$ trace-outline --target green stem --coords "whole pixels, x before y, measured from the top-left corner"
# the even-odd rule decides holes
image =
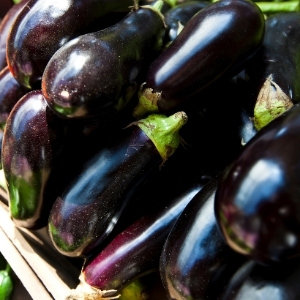
[[[263,13],[268,14],[282,12],[295,12],[299,11],[299,1],[284,1],[282,2],[255,2],[260,8]]]

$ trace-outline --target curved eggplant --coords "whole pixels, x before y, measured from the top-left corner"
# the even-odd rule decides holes
[[[126,204],[141,184],[154,170],[158,171],[159,167],[179,146],[179,130],[188,121],[185,112],[179,112],[169,117],[161,115],[152,115],[138,122],[132,123],[115,141],[111,140],[107,145],[88,160],[82,170],[66,188],[62,195],[56,199],[50,214],[48,227],[50,236],[56,249],[61,253],[68,256],[85,256],[103,241],[115,226]]]
[[[9,199],[9,210],[12,218],[17,226],[36,229],[46,225],[51,205],[51,199],[48,199],[48,194],[53,193],[47,187],[48,182],[55,164],[55,160],[63,144],[64,132],[64,127],[60,120],[48,107],[41,91],[31,91],[22,97],[14,107],[8,117],[4,134],[2,145],[2,162],[5,178],[7,183]]]
[[[5,128],[6,122],[9,114],[14,106],[20,99],[22,97],[27,93],[29,92],[29,90],[20,85],[15,79],[12,75],[7,66],[0,72],[0,126],[3,130]]]
[[[6,48],[8,35],[12,25],[18,15],[24,7],[29,0],[23,0],[17,4],[13,5],[6,14],[0,24],[0,70],[7,66],[6,55]]]
[[[159,112],[164,113],[169,112],[198,92],[208,87],[222,78],[230,78],[242,70],[248,60],[257,52],[263,41],[265,20],[262,12],[253,1],[243,0],[220,0],[201,10],[191,18],[177,37],[166,50],[161,53],[150,65],[146,73],[145,82],[141,87],[139,102],[132,114],[137,118],[151,112]]]
[[[137,89],[139,83],[138,79],[144,69],[154,58],[160,49],[162,32],[164,28],[163,19],[155,5],[161,6],[162,1],[156,1],[154,5],[141,7],[131,11],[126,18],[112,26],[100,31],[79,36],[63,46],[53,55],[46,67],[42,80],[42,91],[50,107],[63,118],[84,118],[101,117],[116,113],[124,107]]]
[[[216,177],[199,191],[187,205],[177,220],[170,232],[164,245],[160,261],[160,270],[162,281],[170,299],[182,300],[197,299],[217,299],[231,276],[241,264],[245,262],[246,258],[238,254],[227,246],[220,234],[214,214],[214,199],[218,181],[218,177]]]
[[[289,260],[300,255],[300,227],[299,178],[300,174],[299,159],[300,142],[299,138],[300,122],[300,106],[297,104],[261,129],[245,146],[242,151],[228,167],[221,180],[216,194],[215,209],[217,220],[223,236],[230,247],[236,251],[262,264],[272,264]]]
[[[288,109],[294,104],[300,102],[300,84],[297,82],[300,75],[298,68],[299,60],[298,53],[300,49],[299,44],[300,39],[299,28],[300,12],[292,12],[290,13],[279,13],[268,17],[265,22],[266,26],[264,39],[262,47],[246,69],[247,76],[249,77],[250,87],[250,91],[253,97],[254,117],[255,126],[259,129],[283,112]]]
[[[161,202],[167,203],[164,207],[153,213],[144,215],[120,233],[104,248],[98,253],[93,252],[93,257],[85,262],[80,275],[80,283],[76,289],[72,292],[72,298],[77,299],[74,295],[80,295],[80,290],[84,291],[85,296],[98,293],[105,293],[109,290],[110,294],[117,294],[126,286],[132,282],[138,277],[150,272],[158,269],[160,255],[166,238],[170,230],[178,217],[188,203],[192,198],[203,186],[201,183],[192,183],[182,189],[174,198],[166,202],[165,199]]]
[[[7,40],[7,62],[12,73],[19,83],[30,89],[36,88],[40,88],[40,81],[46,65],[54,53],[64,44],[81,33],[84,29],[98,18],[116,10],[122,9],[126,9],[133,4],[133,0],[46,0],[30,0],[27,4],[25,9],[18,15]]]

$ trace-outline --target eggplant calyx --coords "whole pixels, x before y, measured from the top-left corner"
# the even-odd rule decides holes
[[[270,75],[265,81],[260,91],[255,104],[254,111],[254,120],[253,118],[255,129],[259,130],[270,122],[277,117],[293,106],[293,102],[291,100],[282,90],[272,79],[272,75]]]
[[[129,125],[135,125],[139,126],[154,144],[157,150],[161,156],[163,160],[163,164],[175,151],[178,147],[181,141],[179,131],[186,123],[188,119],[187,115],[184,111],[180,111],[170,116],[166,116],[161,114],[151,114],[145,118],[132,123]]]
[[[159,111],[157,103],[161,96],[161,92],[153,92],[153,88],[145,88],[144,90],[143,86],[146,83],[142,84],[138,95],[139,101],[133,111],[133,115],[136,119],[140,119],[141,118],[145,115],[151,113],[158,113]]]
[[[83,273],[81,273],[80,278],[79,276],[80,282],[76,288],[71,290],[69,295],[64,299],[67,300],[109,300],[116,299],[120,298],[121,294],[117,294],[117,290],[102,290],[95,288],[91,286],[85,282],[83,277],[84,277]]]

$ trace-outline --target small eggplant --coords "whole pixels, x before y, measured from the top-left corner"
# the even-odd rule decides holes
[[[217,299],[219,295],[231,276],[241,264],[245,262],[246,258],[236,253],[227,246],[220,234],[214,214],[214,199],[218,181],[218,176],[204,186],[193,198],[184,209],[172,228],[167,238],[162,251],[160,262],[160,270],[162,281],[170,299],[182,300],[199,299]]]
[[[236,251],[262,264],[273,264],[286,261],[300,255],[300,217],[299,186],[300,170],[299,161],[300,141],[299,137],[300,123],[300,107],[298,103],[279,116],[260,130],[256,134],[245,146],[237,157],[226,169],[221,179],[217,190],[215,202],[215,212],[219,227],[228,245]]]
[[[12,25],[18,15],[24,7],[29,0],[23,0],[17,4],[13,5],[6,14],[0,24],[0,70],[7,66],[6,55],[6,48],[8,35]]]
[[[265,34],[262,48],[259,51],[253,58],[247,67],[246,71],[250,84],[250,91],[253,97],[254,117],[255,126],[259,129],[283,112],[288,109],[294,104],[300,102],[300,85],[298,81],[300,74],[298,69],[299,61],[298,53],[300,49],[299,46],[300,36],[299,32],[300,26],[300,12],[293,12],[289,13],[280,13],[267,17],[265,24]]]
[[[187,122],[187,115],[183,112],[178,112],[169,117],[154,114],[140,121],[133,123],[123,131],[121,136],[117,137],[116,141],[112,141],[88,160],[81,171],[65,189],[62,195],[57,198],[50,213],[48,228],[51,239],[56,249],[61,253],[67,256],[84,256],[88,254],[105,239],[114,227],[127,203],[139,187],[154,170],[159,170],[159,166],[173,154],[180,144],[179,129]]]
[[[40,81],[46,65],[52,56],[60,47],[73,38],[77,36],[89,25],[97,19],[113,11],[121,9],[126,9],[133,4],[133,0],[46,0],[30,0],[27,4],[25,9],[19,14],[13,25],[7,41],[7,62],[12,73],[19,83],[30,89],[40,88]]]
[[[108,290],[110,294],[117,294],[127,285],[131,283],[134,279],[154,270],[158,270],[159,260],[163,245],[168,234],[176,220],[185,207],[193,197],[202,187],[202,183],[193,183],[181,189],[181,193],[168,201],[166,206],[151,214],[146,214],[133,223],[119,234],[103,249],[97,255],[94,251],[93,259],[88,259],[82,269],[80,276],[80,283],[76,289],[72,292],[72,299],[78,299],[73,296],[82,290],[87,297],[88,290],[90,290],[91,295],[99,293],[100,295]],[[157,199],[157,201],[167,203],[163,200]]]
[[[8,190],[10,215],[17,226],[34,229],[40,228],[46,225],[51,205],[48,195],[49,191],[46,187],[55,164],[55,160],[63,144],[64,132],[64,127],[59,118],[48,108],[47,103],[40,91],[31,91],[22,97],[14,107],[8,117],[4,133],[2,148],[2,164]]]
[[[63,46],[53,55],[46,67],[42,80],[42,89],[50,107],[63,118],[84,118],[101,117],[116,113],[124,107],[137,89],[139,83],[138,79],[142,72],[154,58],[154,54],[158,52],[161,46],[161,37],[164,26],[163,18],[159,9],[163,2],[159,0],[152,6],[139,7],[131,11],[123,20],[112,26],[100,31],[79,36]]]
[[[181,3],[176,5],[167,11],[164,15],[165,16],[166,30],[164,38],[164,43],[167,45],[174,40],[188,21],[200,10],[213,3],[209,1],[186,1],[188,2]]]
[[[4,129],[9,114],[14,106],[19,100],[22,97],[27,93],[29,92],[29,90],[20,85],[12,75],[7,66],[0,72],[0,126],[3,130]]]
[[[255,54],[262,44],[264,33],[264,17],[261,11],[253,1],[243,0],[222,0],[214,3],[201,10],[190,19],[175,40],[150,64],[145,77],[145,82],[141,87],[138,105],[134,109],[133,114],[137,119],[150,112],[157,112],[166,113],[175,109],[189,98],[222,78],[230,78],[242,70],[248,60]]]

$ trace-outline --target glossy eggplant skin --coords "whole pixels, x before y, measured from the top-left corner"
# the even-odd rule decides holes
[[[300,100],[300,85],[298,81],[299,76],[300,76],[298,68],[299,62],[299,43],[300,39],[299,28],[300,12],[292,12],[290,13],[278,13],[270,16],[266,19],[265,26],[265,34],[262,48],[259,51],[251,61],[251,63],[246,67],[247,74],[251,83],[251,92],[255,101],[260,90],[265,80],[272,74],[272,79],[294,103],[298,103]]]
[[[7,66],[0,72],[0,126],[3,130],[4,129],[9,114],[12,109],[19,99],[29,92],[29,90],[19,84],[16,80],[12,75]]]
[[[49,233],[54,245],[58,251],[67,256],[84,256],[103,241],[105,237],[109,234],[117,221],[128,200],[132,195],[134,191],[153,169],[157,169],[162,160],[160,155],[152,142],[140,128],[134,126],[125,130],[115,143],[108,144],[91,158],[87,161],[79,175],[75,177],[60,197],[57,198],[52,208],[49,219]]]
[[[146,214],[134,222],[119,234],[102,250],[91,260],[87,262],[83,268],[83,278],[86,283],[101,290],[108,290],[112,289],[119,291],[135,279],[135,278],[158,268],[161,251],[166,238],[170,230],[183,209],[196,193],[202,188],[202,184],[198,183],[193,183],[186,187],[175,197],[166,202],[165,198],[162,202],[168,204],[151,214]]]
[[[36,88],[40,88],[40,81],[47,63],[54,53],[64,44],[79,34],[90,24],[98,18],[118,9],[126,9],[133,4],[131,0],[68,0],[54,1],[56,0],[30,0],[27,4],[25,9],[19,14],[8,37],[7,44],[7,62],[12,73],[19,83],[30,89]]]
[[[51,205],[47,196],[47,184],[54,166],[55,158],[58,155],[63,143],[64,133],[64,129],[60,120],[51,111],[48,107],[41,91],[31,91],[22,97],[14,107],[7,120],[2,145],[2,162],[4,173],[8,188],[10,215],[17,226],[34,229],[36,229],[46,225]]]
[[[299,199],[298,179],[300,174],[299,159],[300,142],[298,133],[300,128],[300,106],[297,104],[261,129],[246,145],[243,150],[228,167],[221,180],[216,194],[215,211],[221,231],[228,244],[235,250],[263,264],[270,264],[281,262],[300,256],[300,241],[299,234],[300,230]]]
[[[6,56],[6,47],[8,35],[12,24],[17,16],[21,11],[25,5],[29,0],[23,0],[20,2],[12,6],[5,15],[3,19],[0,24],[0,70],[2,70],[6,65],[7,67]]]
[[[145,79],[144,89],[148,88],[159,94],[156,105],[156,109],[160,112],[169,112],[185,101],[193,95],[204,89],[221,78],[230,78],[242,70],[245,64],[256,52],[262,44],[264,33],[264,18],[262,12],[254,2],[246,0],[223,0],[216,2],[201,10],[189,20],[181,32],[168,48],[159,55],[159,57],[152,62],[147,71]],[[144,113],[135,108],[134,114],[138,119]]]
[[[115,25],[100,31],[83,35],[71,41],[58,50],[49,61],[45,70],[42,80],[42,89],[50,107],[64,118],[86,118],[101,117],[114,114],[124,107],[138,87],[141,82],[138,79],[142,72],[154,58],[160,49],[161,37],[164,28],[161,16],[152,9],[144,7],[140,7],[130,12],[127,17]],[[81,63],[74,69],[74,60]]]
[[[188,1],[176,5],[170,9],[164,14],[166,26],[166,31],[164,39],[164,43],[168,44],[168,43],[173,41],[178,35],[180,29],[180,25],[185,26],[188,21],[199,11],[213,2],[207,1]]]
[[[187,205],[175,223],[168,236],[163,248],[160,260],[160,270],[162,281],[170,299],[182,300],[195,299],[218,299],[219,294],[225,286],[231,276],[240,265],[247,259],[236,253],[229,248],[224,241],[219,231],[214,214],[214,198],[217,187],[218,177],[215,177],[200,190]]]

